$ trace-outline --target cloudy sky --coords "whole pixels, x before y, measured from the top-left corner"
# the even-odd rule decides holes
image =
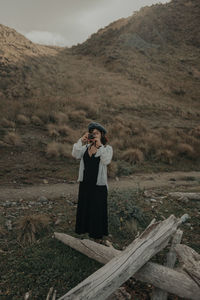
[[[128,17],[135,11],[139,10],[142,6],[151,5],[157,3],[165,3],[170,1],[168,0],[0,0],[0,24],[6,25],[15,29],[34,42],[44,44],[67,46],[71,46],[84,41],[92,34],[96,32],[110,23],[122,17]]]

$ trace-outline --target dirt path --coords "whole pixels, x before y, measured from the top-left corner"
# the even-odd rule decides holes
[[[109,180],[109,189],[124,188],[129,188],[154,189],[165,188],[173,190],[179,187],[187,187],[191,189],[200,190],[200,172],[176,172],[149,174],[136,174],[129,177],[121,178],[118,180]],[[41,196],[45,196],[49,199],[53,199],[69,195],[74,195],[78,193],[78,183],[71,184],[67,183],[59,183],[57,184],[46,184],[34,186],[20,186],[17,188],[4,187],[0,187],[0,201],[7,201],[5,200],[13,201],[21,199],[32,200],[36,199]]]

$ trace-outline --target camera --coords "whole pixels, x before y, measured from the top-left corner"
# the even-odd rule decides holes
[[[91,133],[89,133],[88,136],[88,140],[90,141],[94,139],[96,137]]]

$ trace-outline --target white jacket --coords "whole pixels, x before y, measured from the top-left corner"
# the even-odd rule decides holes
[[[106,185],[108,188],[107,177],[107,166],[111,161],[113,155],[113,151],[112,146],[107,145],[105,146],[101,146],[97,151],[95,155],[95,157],[100,157],[99,167],[97,179],[97,185]],[[82,145],[81,137],[76,144],[73,145],[72,156],[76,158],[77,159],[81,159],[80,163],[79,170],[78,182],[83,181],[83,177],[84,165],[83,156],[88,146],[89,145]]]

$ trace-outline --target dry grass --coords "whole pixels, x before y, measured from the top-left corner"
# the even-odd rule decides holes
[[[12,121],[5,119],[7,118],[2,118],[1,122],[1,126],[8,128],[15,128],[15,123]]]
[[[55,123],[60,124],[66,124],[69,120],[67,114],[66,114],[62,112],[55,112],[53,115],[54,121],[55,119]]]
[[[0,148],[3,148],[8,146],[8,144],[0,140]]]
[[[5,135],[4,140],[4,142],[8,144],[9,145],[16,146],[20,146],[22,145],[22,141],[20,135],[15,132],[9,132]]]
[[[26,216],[20,218],[16,223],[18,232],[18,240],[24,244],[30,244],[36,241],[37,236],[45,229],[49,229],[50,219],[47,215],[41,214],[38,215]]]
[[[165,149],[163,150],[158,150],[156,153],[156,160],[166,163],[171,165],[175,156],[175,155],[171,150]]]
[[[108,166],[108,177],[111,178],[115,178],[117,176],[118,168],[117,163],[114,161],[112,161]]]
[[[93,99],[89,99],[92,98],[92,95],[87,99],[87,102],[83,101],[84,100],[75,99],[72,104],[75,109],[79,111],[84,111],[88,119],[89,118],[98,118],[99,114],[99,105],[96,103],[95,103]]]
[[[128,149],[122,153],[121,158],[126,161],[127,161],[132,164],[140,163],[143,162],[144,158],[143,152],[139,149]]]
[[[176,148],[177,154],[178,155],[185,156],[189,158],[196,158],[196,155],[194,150],[192,146],[188,144],[183,143],[179,143],[181,144],[178,144]]]
[[[71,122],[76,123],[85,123],[87,121],[86,116],[86,115],[85,111],[81,110],[76,110],[78,111],[73,111],[70,113],[68,113],[68,116]]]
[[[128,234],[134,237],[136,236],[138,232],[138,228],[137,221],[133,219],[132,220],[126,221],[125,222],[124,227],[123,225],[123,230]]]
[[[24,125],[26,125],[30,123],[30,119],[24,115],[23,114],[19,114],[19,116],[18,114],[16,119],[17,123]]]
[[[31,117],[31,121],[34,125],[39,126],[43,125],[43,122],[38,116],[34,115]]]
[[[72,146],[68,144],[64,144],[57,142],[52,142],[47,145],[46,154],[48,158],[58,158],[60,157],[71,158]]]
[[[54,137],[56,137],[60,136],[60,135],[57,129],[57,126],[53,124],[47,124],[47,128],[49,136]]]
[[[0,237],[4,237],[6,235],[7,231],[1,226],[0,227]]]
[[[73,137],[75,134],[74,130],[69,127],[70,126],[64,125],[60,125],[57,127],[57,131],[63,136],[68,136],[69,138],[73,138]]]
[[[57,142],[52,142],[47,145],[46,154],[48,158],[57,157],[61,156],[60,155],[60,146],[61,144]]]
[[[200,138],[200,126],[196,126],[198,127],[192,129],[190,132],[191,135],[197,138]]]

